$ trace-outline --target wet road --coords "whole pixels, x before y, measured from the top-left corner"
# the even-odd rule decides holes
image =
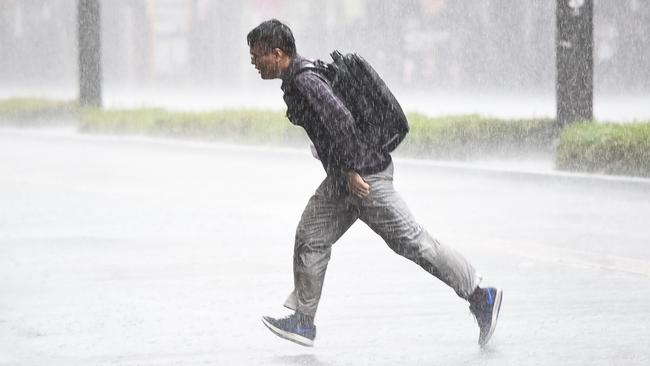
[[[481,351],[476,343],[478,331],[466,304],[440,282],[393,252],[360,221],[335,246],[317,319],[318,335],[314,349],[303,348],[275,337],[261,324],[260,316],[285,314],[281,304],[292,287],[291,258],[294,230],[305,203],[323,177],[320,164],[304,151],[78,135],[68,130],[47,131],[0,129],[0,365],[570,365],[650,365],[650,183],[644,180],[594,179],[568,175],[518,173],[477,169],[398,159],[395,183],[417,218],[433,235],[465,254],[485,277],[485,281],[505,288],[501,320],[489,347]]]

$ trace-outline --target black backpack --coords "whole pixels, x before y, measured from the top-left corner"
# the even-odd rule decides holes
[[[328,63],[318,60],[306,64],[301,70],[314,70],[324,76],[330,84],[335,94],[342,100],[353,116],[357,126],[362,133],[366,142],[373,146],[379,147],[382,151],[391,152],[402,142],[409,130],[408,121],[399,103],[381,78],[368,62],[358,55],[353,53],[343,55],[339,51],[335,51],[330,54],[334,62]]]

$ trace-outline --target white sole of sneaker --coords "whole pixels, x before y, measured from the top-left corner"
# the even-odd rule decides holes
[[[314,342],[310,339],[293,333],[288,332],[276,327],[264,318],[262,318],[262,321],[265,326],[275,334],[280,337],[298,344],[308,347],[313,347]]]
[[[498,318],[500,310],[501,302],[503,293],[501,289],[497,289],[497,293],[495,297],[494,304],[494,309],[495,309],[492,313],[491,327],[483,342],[479,345],[482,347],[486,345],[490,339],[497,325]]]

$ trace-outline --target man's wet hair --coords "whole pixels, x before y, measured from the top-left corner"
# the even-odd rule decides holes
[[[247,40],[249,47],[257,46],[266,52],[269,52],[276,48],[280,49],[289,56],[292,57],[296,54],[295,40],[291,30],[288,26],[276,19],[271,19],[263,22],[248,33]]]

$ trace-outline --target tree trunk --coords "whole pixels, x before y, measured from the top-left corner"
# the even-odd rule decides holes
[[[556,15],[556,89],[557,121],[561,126],[576,121],[593,119],[593,0],[557,0]]]
[[[78,0],[78,12],[77,16],[78,30],[79,70],[79,101],[82,106],[92,106],[101,107],[102,101],[102,84],[101,51],[101,28],[100,5],[99,0]]]

